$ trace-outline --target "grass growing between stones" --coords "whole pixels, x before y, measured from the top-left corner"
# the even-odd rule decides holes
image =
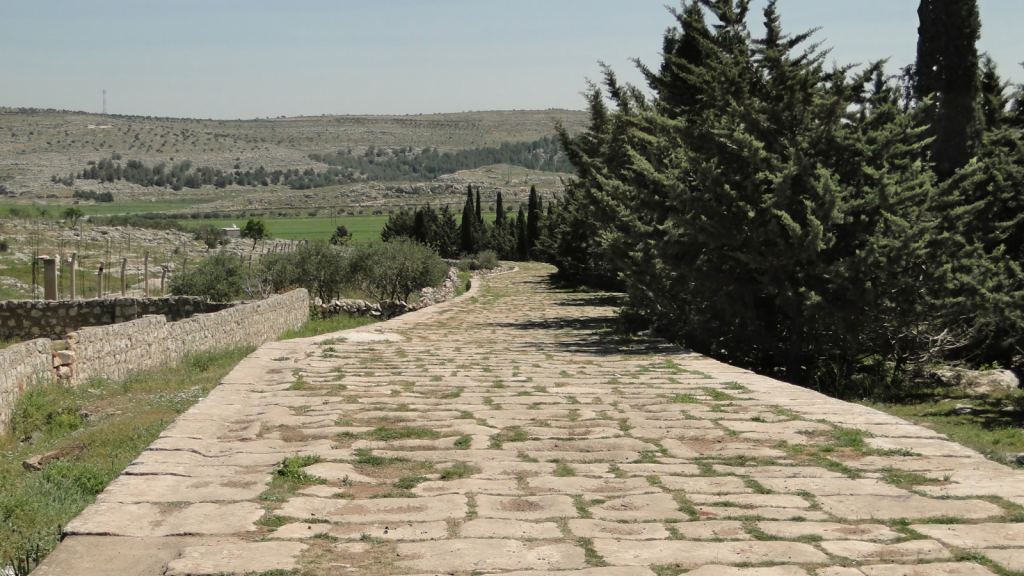
[[[352,317],[345,315],[322,318],[316,318],[312,317],[297,330],[290,330],[281,335],[279,340],[311,337],[359,327],[375,323],[378,320],[367,317]]]
[[[58,544],[60,529],[79,513],[180,414],[209,393],[236,364],[254,350],[251,346],[216,352],[204,352],[187,357],[175,366],[138,372],[120,381],[94,379],[73,388],[56,383],[37,386],[26,391],[16,403],[10,430],[0,438],[0,568],[7,567],[15,557],[35,556],[39,561]],[[21,462],[32,456],[52,453],[59,457],[39,471],[26,471]]]
[[[259,497],[260,501],[281,503],[297,493],[300,488],[311,485],[325,484],[326,480],[312,475],[305,471],[305,467],[323,461],[319,456],[296,456],[285,458],[275,469],[272,480],[268,487]]]

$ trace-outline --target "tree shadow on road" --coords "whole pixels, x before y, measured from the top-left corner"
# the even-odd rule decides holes
[[[665,353],[678,353],[682,351],[679,347],[661,339],[630,336],[619,331],[617,317],[563,317],[515,322],[497,322],[486,324],[492,327],[527,331],[551,331],[560,333],[561,339],[557,341],[538,344],[538,348],[553,348],[567,352],[605,356],[614,355],[643,355]]]

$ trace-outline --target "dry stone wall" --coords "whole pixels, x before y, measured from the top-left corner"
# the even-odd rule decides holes
[[[177,321],[198,314],[216,312],[236,305],[233,304],[212,303],[201,297],[180,296],[161,298],[110,298],[83,300],[49,301],[12,300],[0,302],[0,339],[5,340],[15,339],[22,340],[37,338],[63,339],[67,334],[85,327],[106,325],[133,321],[148,315],[163,315],[170,321]]]
[[[237,306],[214,313],[198,315],[176,322],[168,322],[164,316],[149,316],[127,323],[84,328],[67,336],[68,349],[74,353],[70,379],[72,383],[78,384],[94,376],[103,376],[114,379],[121,378],[133,371],[167,364],[189,354],[203,350],[250,344],[258,345],[271,340],[287,330],[299,327],[307,320],[309,312],[309,298],[307,290],[301,289],[264,300]]]
[[[58,378],[76,386],[92,377],[123,378],[131,372],[173,363],[186,355],[203,350],[243,345],[259,345],[275,338],[286,330],[298,328],[309,318],[309,296],[306,290],[300,289],[261,301],[238,305],[209,314],[200,314],[171,323],[164,315],[149,315],[132,321],[104,326],[87,327],[68,334],[65,341],[55,344],[47,339],[39,339],[15,345],[0,351],[0,430],[5,429],[17,397],[28,387],[37,382]]]
[[[0,351],[0,433],[6,428],[15,402],[23,391],[38,381],[52,380],[54,376],[51,349],[52,342],[47,339],[37,339],[32,341],[15,344]]]

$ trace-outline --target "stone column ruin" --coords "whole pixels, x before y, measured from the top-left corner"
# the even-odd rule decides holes
[[[57,291],[57,268],[56,270],[57,259],[50,257],[42,258],[44,269],[44,299],[54,301],[58,300]]]

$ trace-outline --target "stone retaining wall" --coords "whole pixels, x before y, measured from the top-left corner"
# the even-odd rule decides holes
[[[26,388],[37,382],[58,378],[76,385],[97,376],[115,379],[123,378],[131,372],[173,363],[186,355],[203,350],[243,345],[260,345],[275,338],[285,331],[299,327],[309,318],[309,298],[307,290],[301,289],[261,301],[238,305],[213,313],[196,315],[176,322],[169,322],[164,315],[152,315],[124,323],[83,328],[67,335],[66,342],[54,343],[46,338],[14,345],[0,351],[0,431],[7,426],[15,400]]]
[[[6,428],[15,402],[24,390],[38,381],[52,380],[55,376],[53,370],[53,361],[51,351],[52,340],[47,339],[39,339],[12,345],[0,351],[0,434]]]
[[[196,314],[216,312],[236,305],[231,303],[212,303],[201,297],[178,296],[161,298],[109,298],[84,300],[48,301],[15,300],[0,302],[0,340],[41,338],[62,339],[68,334],[85,327],[106,325],[133,321],[148,315],[163,315],[171,322],[191,317]]]

